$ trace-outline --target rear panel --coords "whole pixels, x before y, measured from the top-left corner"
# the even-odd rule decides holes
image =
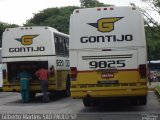
[[[38,56],[47,55],[55,55],[54,42],[53,44],[52,37],[53,37],[52,32],[49,28],[50,27],[20,27],[16,28],[6,29],[4,33],[3,32],[2,50],[2,57],[5,58],[9,58],[11,59],[17,57],[32,57],[36,55]],[[3,62],[5,62],[5,59],[3,59]]]
[[[79,82],[79,84],[98,84],[102,83],[107,84],[107,82],[110,83],[134,83],[139,82],[139,77],[137,55],[137,50],[119,50],[105,51],[101,51],[91,50],[89,51],[79,51],[78,54],[78,66],[77,64],[78,72],[78,76],[77,78]]]
[[[147,63],[146,48],[146,43],[144,29],[144,25],[142,16],[138,9],[134,7],[108,7],[104,8],[95,8],[79,9],[75,10],[71,16],[70,23],[70,45],[69,43],[70,51],[71,75],[72,81],[71,92],[72,97],[76,98],[95,97],[108,97],[131,96],[146,96],[147,94],[146,61]]]
[[[74,11],[71,17],[70,32],[70,49],[97,48],[109,48],[126,47],[141,46],[145,46],[146,44],[145,40],[144,27],[143,19],[141,14],[138,10],[137,8],[127,7],[111,7],[106,8],[97,8],[79,9]]]

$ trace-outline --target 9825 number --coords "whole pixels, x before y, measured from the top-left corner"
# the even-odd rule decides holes
[[[125,61],[126,60],[112,60],[108,61],[97,61],[99,62],[95,61],[91,61],[89,62],[90,68],[117,68],[115,67],[119,68],[124,67],[126,66]]]

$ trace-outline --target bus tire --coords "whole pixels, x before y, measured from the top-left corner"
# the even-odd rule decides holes
[[[68,97],[69,97],[71,93],[70,92],[70,75],[68,73],[66,81],[66,85],[65,96]]]
[[[147,97],[145,96],[141,96],[143,97],[139,97],[139,105],[146,105],[147,103]]]
[[[86,107],[90,107],[91,105],[91,100],[87,99],[89,98],[84,98],[83,101],[84,106]]]

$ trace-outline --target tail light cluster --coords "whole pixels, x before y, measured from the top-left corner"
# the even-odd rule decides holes
[[[140,64],[139,66],[139,70],[140,78],[146,78],[147,77],[147,73],[146,70],[147,72],[146,64]]]
[[[70,68],[71,74],[71,80],[74,81],[76,80],[78,72],[76,67],[72,67]]]

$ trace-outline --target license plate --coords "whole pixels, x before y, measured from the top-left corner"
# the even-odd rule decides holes
[[[118,84],[119,83],[118,80],[107,80],[103,81],[98,81],[98,84]]]
[[[101,78],[114,78],[114,74],[112,73],[102,73],[101,76]]]

